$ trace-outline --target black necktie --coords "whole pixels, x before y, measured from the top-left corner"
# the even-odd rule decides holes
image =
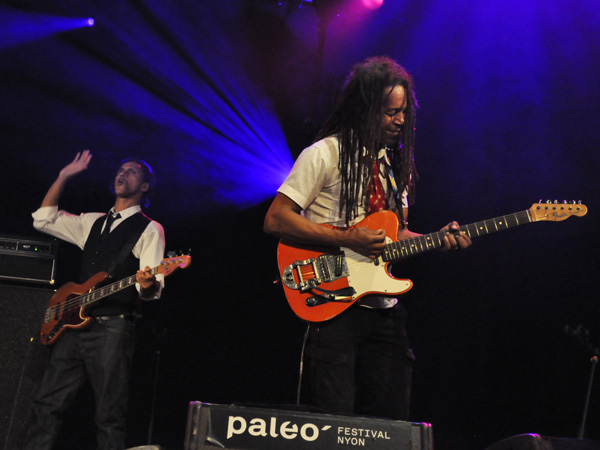
[[[103,237],[107,236],[110,232],[111,227],[113,223],[115,220],[120,218],[121,217],[119,213],[115,214],[113,214],[109,212],[106,219],[104,229],[102,233],[102,237]]]

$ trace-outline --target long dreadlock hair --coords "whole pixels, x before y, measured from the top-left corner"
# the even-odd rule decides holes
[[[373,167],[381,146],[381,118],[383,105],[395,86],[400,85],[404,87],[407,99],[402,139],[397,148],[393,148],[390,160],[398,185],[399,194],[407,188],[410,205],[414,202],[417,173],[414,158],[415,125],[417,102],[412,78],[404,68],[388,57],[379,56],[369,58],[355,65],[346,80],[335,108],[317,135],[315,141],[337,134],[340,150],[339,165],[342,181],[340,197],[340,212],[345,209],[346,226],[357,215],[359,205],[368,205],[368,198],[373,175]]]

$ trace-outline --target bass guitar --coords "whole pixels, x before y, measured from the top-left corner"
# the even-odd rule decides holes
[[[99,272],[80,285],[73,282],[67,283],[57,290],[50,300],[44,315],[40,336],[41,345],[52,345],[67,329],[80,329],[89,325],[93,318],[85,314],[86,310],[92,304],[114,293],[136,284],[136,274],[116,282],[101,286],[110,276],[105,272]],[[183,255],[163,259],[159,265],[150,270],[150,274],[154,275],[158,274],[169,275],[178,269],[186,269],[191,263],[191,256]]]
[[[389,271],[389,265],[411,256],[442,247],[445,233],[441,231],[399,241],[397,237],[399,224],[397,216],[392,211],[381,211],[368,216],[353,227],[366,227],[374,230],[383,229],[386,235],[386,245],[381,254],[374,260],[357,253],[348,248],[324,247],[291,243],[283,239],[279,242],[277,252],[278,265],[285,295],[292,310],[300,318],[309,322],[321,322],[334,318],[364,296],[372,294],[395,296],[405,293],[413,287],[411,280],[394,278]],[[467,234],[471,239],[513,227],[537,221],[561,221],[573,216],[584,216],[587,212],[587,207],[580,203],[540,203],[527,210],[462,226],[458,230]],[[333,228],[327,224],[322,226]]]

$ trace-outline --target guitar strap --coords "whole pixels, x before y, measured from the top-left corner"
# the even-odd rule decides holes
[[[408,224],[405,215],[403,208],[403,203],[397,184],[387,153],[386,154],[383,159],[384,161],[384,176],[388,179],[389,184],[392,188],[396,206],[399,212],[401,223],[401,228],[406,228]]]
[[[383,157],[384,165],[384,174],[388,181],[390,186],[392,187],[394,198],[397,206],[400,210],[402,207],[402,201],[393,171],[388,158],[387,154]]]

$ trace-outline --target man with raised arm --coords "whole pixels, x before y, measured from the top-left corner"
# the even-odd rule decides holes
[[[125,427],[129,396],[129,381],[135,342],[134,322],[139,306],[138,301],[159,299],[164,283],[163,276],[150,274],[150,268],[158,266],[164,257],[165,245],[164,230],[160,224],[146,216],[142,211],[141,204],[149,205],[149,195],[154,187],[155,178],[150,166],[140,159],[125,159],[113,179],[115,203],[108,213],[86,213],[74,215],[58,209],[58,202],[69,179],[85,171],[93,158],[89,149],[77,154],[74,160],[62,169],[43,200],[40,208],[33,213],[34,227],[38,230],[76,245],[83,250],[80,277],[81,284],[100,271],[108,272],[113,280],[119,280],[135,274],[137,284],[112,294],[85,308],[85,316],[92,316],[91,325],[66,331],[53,345],[50,362],[33,402],[34,422],[28,431],[24,450],[51,450],[61,427],[63,413],[72,403],[78,391],[88,378],[94,392],[98,450],[120,450],[126,448],[126,431]]]

